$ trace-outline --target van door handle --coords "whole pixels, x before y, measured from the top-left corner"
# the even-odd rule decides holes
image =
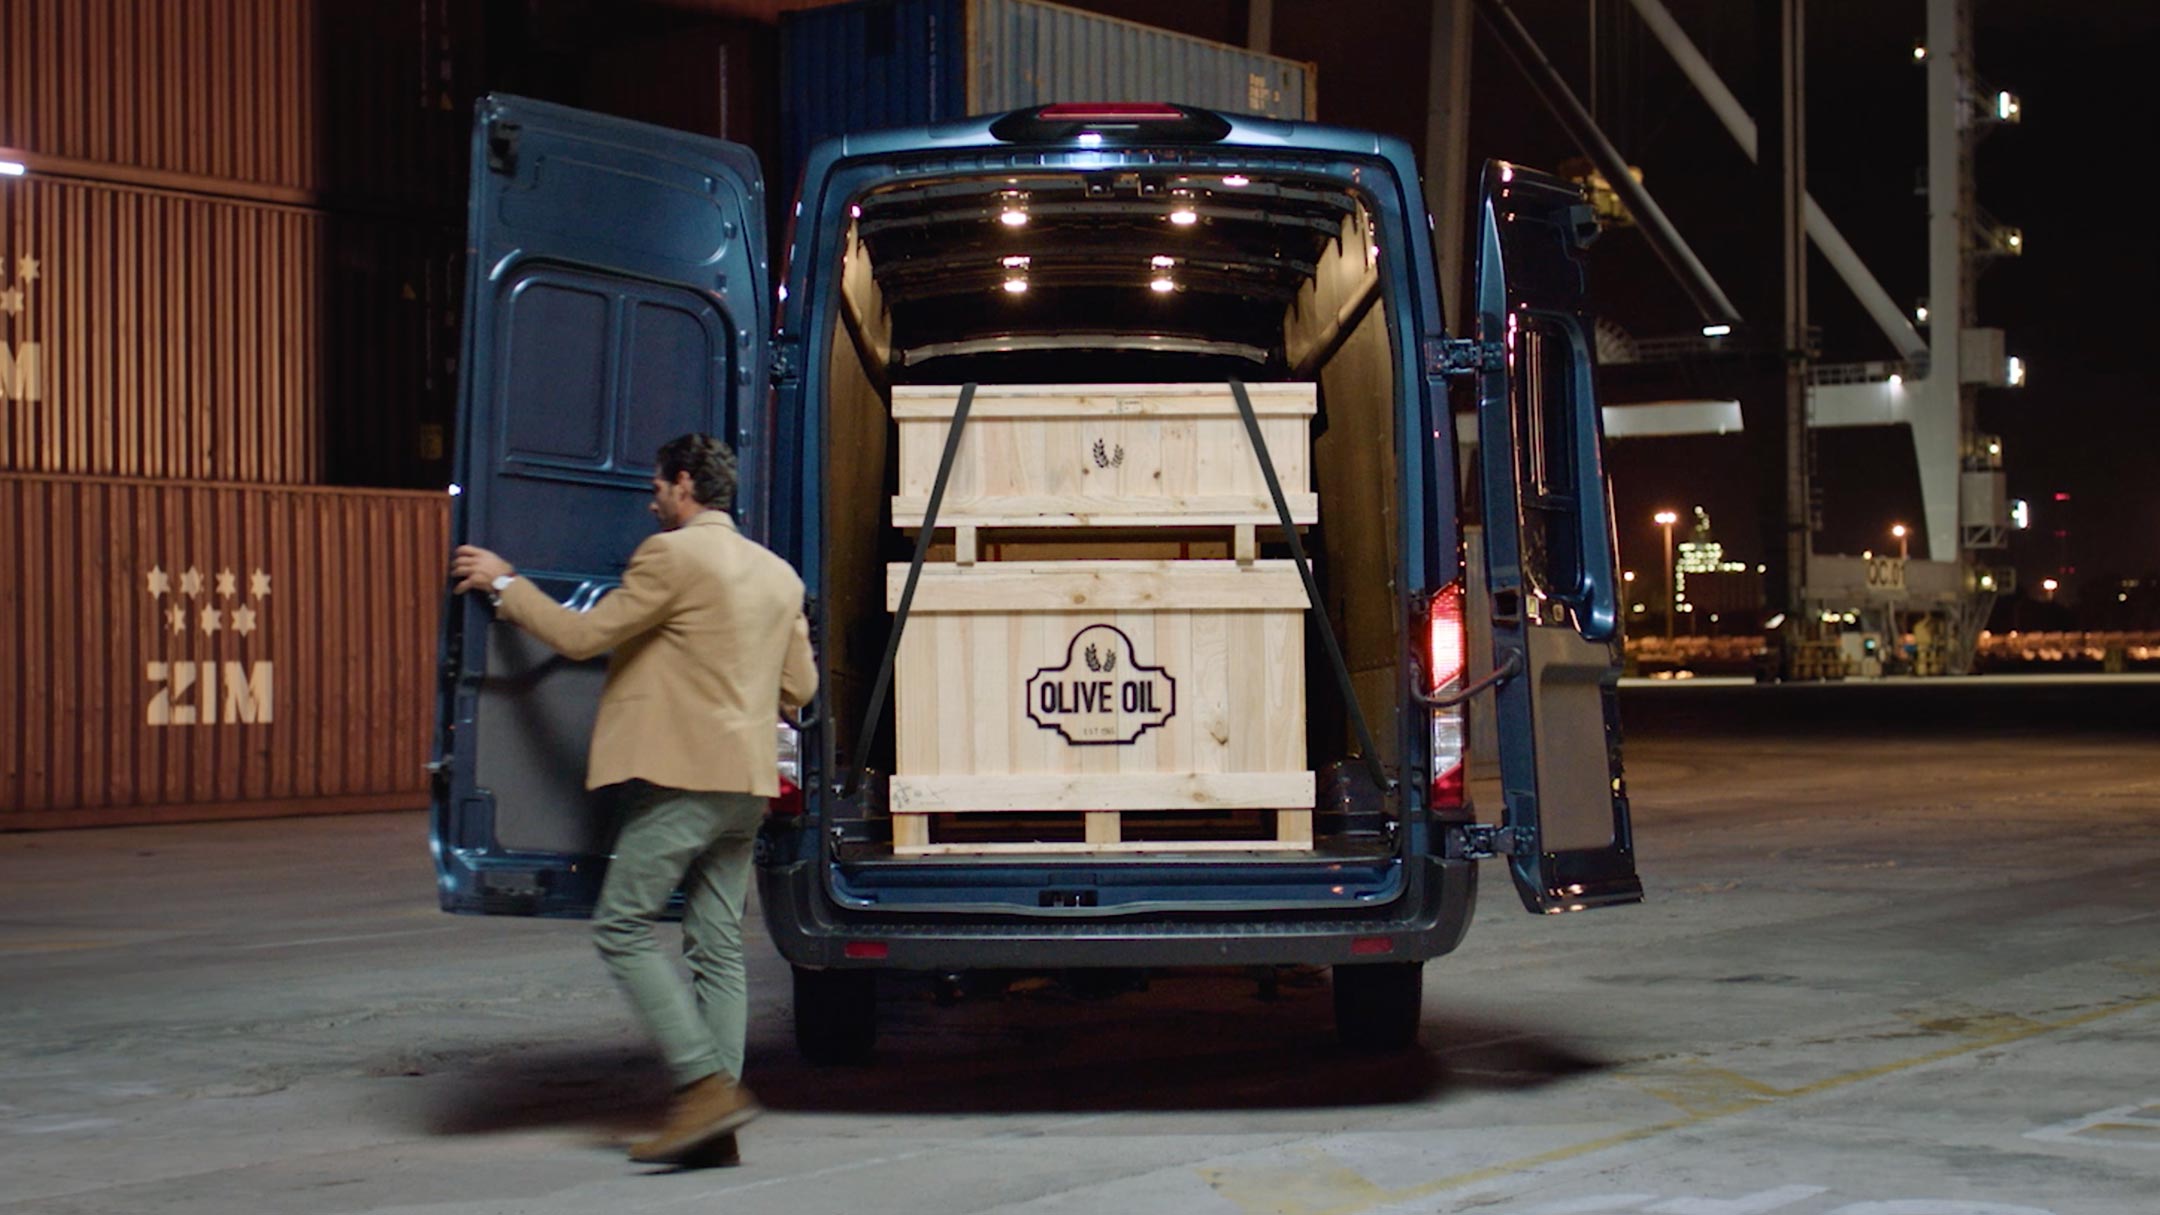
[[[1426,706],[1432,708],[1448,708],[1463,704],[1480,693],[1497,686],[1521,672],[1522,662],[1520,651],[1510,650],[1501,666],[1478,680],[1456,691],[1437,696],[1424,693],[1413,688],[1413,694]]]

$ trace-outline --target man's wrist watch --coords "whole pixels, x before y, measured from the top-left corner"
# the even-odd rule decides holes
[[[515,579],[515,573],[498,576],[492,580],[491,585],[494,594],[499,595],[504,592]]]

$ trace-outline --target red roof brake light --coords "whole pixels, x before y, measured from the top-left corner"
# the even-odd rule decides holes
[[[1121,123],[1159,121],[1176,121],[1186,117],[1186,113],[1178,107],[1164,103],[1058,103],[1039,108],[1036,112],[1037,119],[1048,122]]]

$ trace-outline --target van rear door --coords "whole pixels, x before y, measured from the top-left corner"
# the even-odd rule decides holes
[[[1482,196],[1477,315],[1478,341],[1502,357],[1485,359],[1479,379],[1479,418],[1494,670],[1514,664],[1519,673],[1496,690],[1504,828],[1495,839],[1529,911],[1548,913],[1640,900],[1621,765],[1616,702],[1620,641],[1610,498],[1601,457],[1601,420],[1595,397],[1583,251],[1595,222],[1574,184],[1504,165],[1487,168]]]
[[[685,431],[726,437],[738,450],[744,504],[763,501],[762,408],[767,376],[769,322],[762,180],[754,153],[737,145],[509,96],[482,100],[473,135],[465,315],[451,540],[497,550],[555,599],[585,607],[615,586],[632,550],[655,526],[647,511],[655,449]],[[433,840],[445,910],[539,914],[589,913],[611,848],[611,813],[583,789],[587,746],[605,663],[567,661],[496,617],[486,596],[450,594],[445,604],[434,789]],[[764,525],[756,510],[742,522],[753,537]]]

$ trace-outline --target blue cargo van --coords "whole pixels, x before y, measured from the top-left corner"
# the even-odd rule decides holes
[[[825,142],[807,160],[780,274],[771,269],[760,166],[741,146],[502,95],[480,104],[475,128],[453,539],[505,552],[543,589],[576,606],[605,595],[651,524],[644,511],[654,449],[685,430],[725,435],[740,452],[742,526],[804,573],[823,689],[801,723],[780,723],[784,783],[757,853],[762,910],[777,948],[794,967],[798,1043],[815,1060],[861,1059],[874,1042],[878,972],[1071,972],[1219,965],[1331,967],[1341,1036],[1354,1047],[1401,1048],[1416,1038],[1424,962],[1453,950],[1471,921],[1480,860],[1503,861],[1528,911],[1554,913],[1639,901],[1614,695],[1619,637],[1613,534],[1592,383],[1583,250],[1596,225],[1573,184],[1496,164],[1484,176],[1474,315],[1447,332],[1416,170],[1405,143],[1369,133],[1166,106],[1054,106]],[[896,852],[886,793],[894,746],[890,667],[906,611],[888,609],[887,566],[921,565],[924,548],[892,526],[895,386],[1143,383],[1246,384],[1311,383],[1318,524],[1269,532],[1267,555],[1294,561],[1307,589],[1306,753],[1319,794],[1310,849],[914,856]],[[432,831],[443,908],[456,913],[586,915],[608,862],[611,806],[581,783],[603,664],[560,659],[504,622],[476,595],[445,597]],[[1467,662],[1463,506],[1482,501],[1490,665]],[[1477,408],[1481,483],[1458,486],[1451,395]],[[1492,713],[1500,745],[1497,769],[1466,781],[1466,712]],[[1011,290],[1011,211],[1025,205],[1025,292]],[[1154,283],[1175,223],[1175,290]]]

